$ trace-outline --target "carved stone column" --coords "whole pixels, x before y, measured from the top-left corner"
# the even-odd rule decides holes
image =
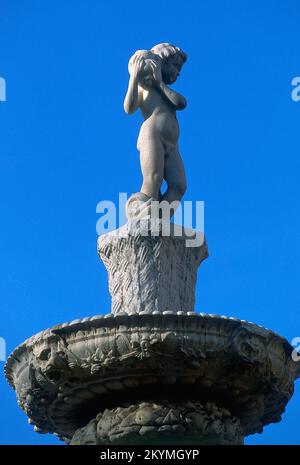
[[[148,220],[130,221],[121,228],[98,238],[98,255],[108,270],[109,285],[112,302],[111,312],[115,315],[119,313],[148,313],[168,311],[181,311],[185,313],[194,311],[195,289],[198,268],[203,260],[209,256],[204,236],[191,230],[167,222],[157,221],[158,229],[155,224],[149,226]]]

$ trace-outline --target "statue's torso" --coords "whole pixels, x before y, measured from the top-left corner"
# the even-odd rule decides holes
[[[159,137],[167,152],[177,149],[179,134],[179,127],[176,115],[176,110],[157,90],[152,88],[150,91],[143,90],[141,100],[140,109],[144,119],[144,122],[141,127],[138,140],[138,146],[139,150],[149,137]]]

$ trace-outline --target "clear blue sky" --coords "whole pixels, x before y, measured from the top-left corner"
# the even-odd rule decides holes
[[[32,334],[58,323],[110,311],[106,272],[96,255],[96,204],[103,199],[117,200],[119,192],[134,192],[139,189],[141,180],[138,155],[135,144],[141,118],[137,115],[129,117],[123,112],[123,100],[128,80],[127,61],[136,49],[147,49],[161,41],[168,41],[180,46],[188,53],[189,58],[175,87],[187,97],[189,107],[180,114],[181,136],[180,144],[188,179],[187,200],[205,200],[206,233],[211,256],[202,266],[198,278],[196,310],[248,319],[277,331],[289,340],[300,335],[299,248],[300,224],[299,207],[300,103],[291,100],[291,79],[300,75],[300,2],[295,0],[256,0],[242,1],[183,0],[143,2],[139,1],[69,0],[14,0],[0,0],[0,75],[7,81],[7,102],[0,102],[0,194],[1,210],[0,273],[1,317],[0,335],[6,339],[8,352]],[[59,444],[56,437],[36,435],[17,405],[14,394],[1,375],[0,442],[14,444]],[[266,427],[263,435],[248,437],[247,444],[299,444],[300,381],[281,423]]]

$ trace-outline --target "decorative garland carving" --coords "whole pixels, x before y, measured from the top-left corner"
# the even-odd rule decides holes
[[[177,445],[182,440],[191,444],[243,444],[242,430],[239,420],[231,415],[227,409],[217,407],[214,403],[208,402],[204,405],[197,401],[190,401],[181,403],[162,400],[158,402],[143,402],[125,407],[118,407],[112,410],[106,409],[84,427],[77,430],[70,442],[71,445],[135,444],[155,443],[156,439],[160,441],[175,436]]]
[[[187,315],[168,312],[164,314],[101,316],[79,320],[44,331],[26,341],[13,352],[6,365],[6,376],[16,392],[20,407],[25,411],[37,431],[55,433],[68,442],[78,428],[78,409],[85,409],[86,404],[95,400],[105,408],[107,397],[119,399],[115,392],[135,392],[137,402],[142,402],[144,390],[148,385],[159,391],[161,387],[178,392],[179,398],[187,387],[194,401],[203,402],[205,396],[223,408],[229,409],[234,417],[238,418],[244,435],[261,431],[264,425],[279,420],[293,392],[294,379],[300,375],[299,362],[293,362],[291,355],[293,349],[286,340],[270,331],[256,325],[238,320],[218,316],[192,313]],[[219,405],[219,398],[224,403]]]

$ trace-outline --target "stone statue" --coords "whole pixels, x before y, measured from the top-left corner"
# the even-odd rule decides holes
[[[150,204],[152,200],[160,201],[165,200],[176,205],[180,202],[186,190],[186,175],[178,147],[179,129],[176,113],[177,110],[183,110],[186,106],[186,99],[168,86],[176,81],[188,56],[179,48],[168,43],[162,43],[153,47],[150,51],[144,50],[138,50],[131,58],[129,62],[129,70],[130,76],[128,88],[124,102],[125,113],[131,114],[140,108],[144,121],[140,130],[137,145],[139,151],[143,182],[140,192],[132,195],[127,202],[127,217],[136,217],[138,211],[143,212],[141,216],[148,213]],[[161,194],[160,189],[164,179],[168,185],[165,193]]]
[[[161,445],[242,444],[245,436],[261,432],[266,424],[279,422],[294,389],[294,380],[300,376],[300,363],[296,350],[282,337],[263,327],[235,318],[194,312],[197,270],[208,254],[205,238],[190,244],[185,239],[186,227],[180,236],[175,228],[168,234],[144,234],[143,224],[147,232],[153,232],[152,202],[164,200],[169,205],[180,201],[186,188],[186,178],[178,147],[179,134],[176,111],[186,108],[185,98],[167,86],[175,82],[187,57],[178,47],[163,43],[147,51],[137,51],[129,61],[130,81],[123,108],[130,114],[140,108],[144,119],[138,140],[143,178],[141,192],[134,194],[127,202],[128,223],[98,238],[98,253],[108,272],[108,283],[111,296],[111,312],[57,325],[29,338],[9,355],[5,368],[7,380],[16,391],[19,406],[25,411],[37,432],[55,434],[68,444],[110,445],[123,444]],[[168,183],[166,193],[160,193],[163,178]]]

